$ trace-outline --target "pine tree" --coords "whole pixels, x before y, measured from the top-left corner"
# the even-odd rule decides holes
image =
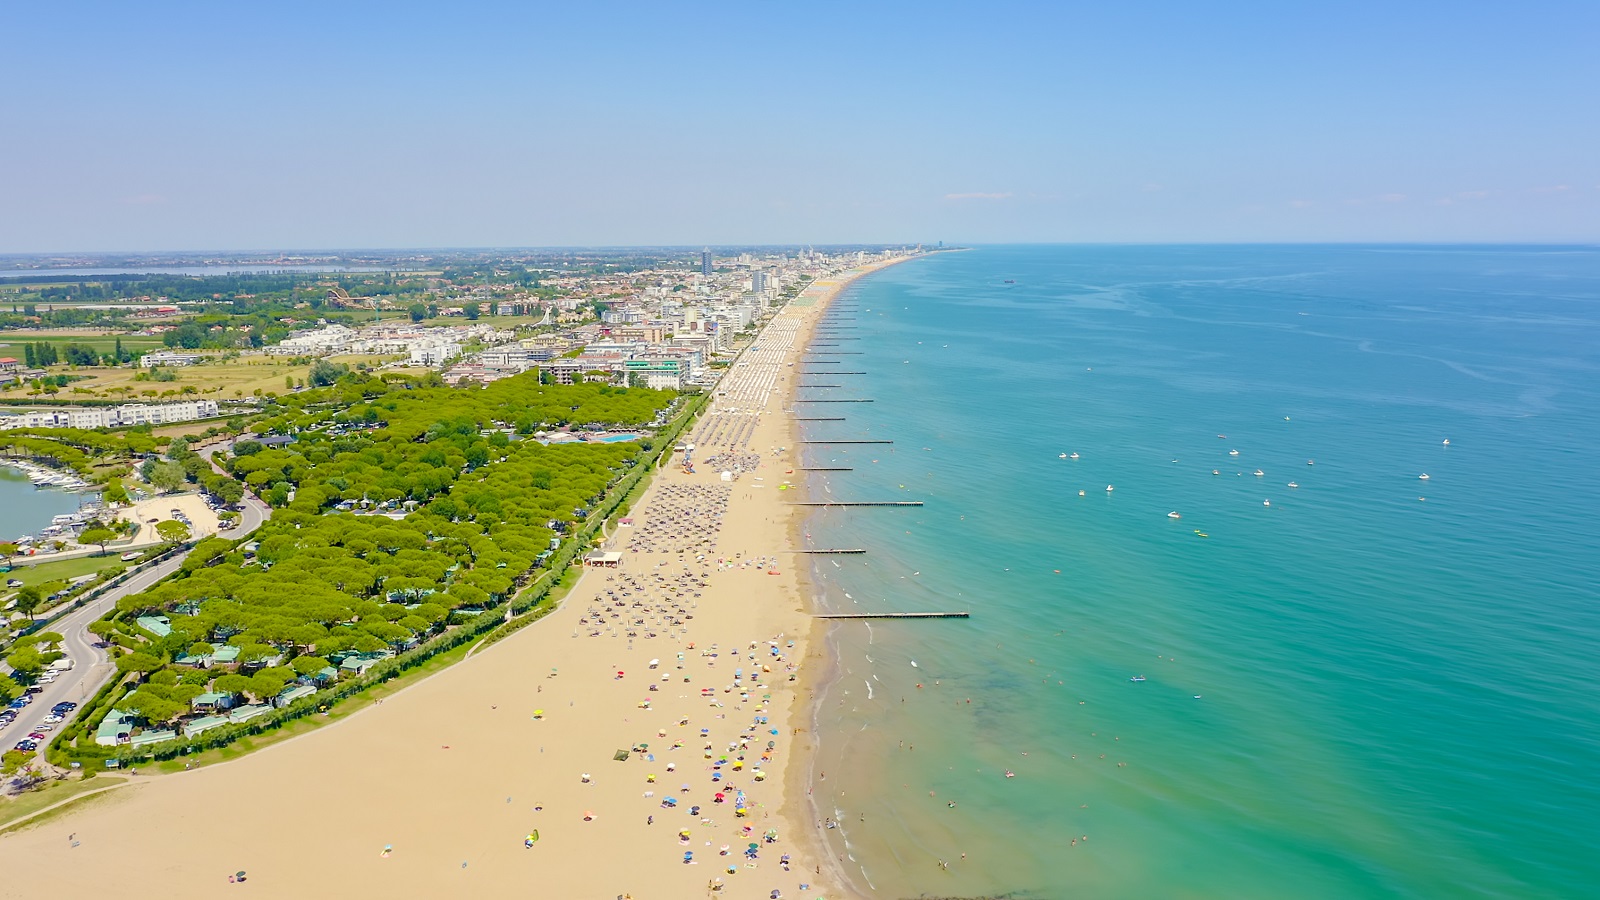
[[[31,369],[37,367],[36,356],[33,343],[24,344],[25,356],[25,363],[27,367]]]

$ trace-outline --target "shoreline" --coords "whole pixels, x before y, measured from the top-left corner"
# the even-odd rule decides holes
[[[790,814],[789,825],[796,835],[804,835],[802,846],[813,863],[817,877],[825,879],[831,896],[853,900],[866,900],[871,895],[861,890],[827,840],[823,811],[817,806],[815,774],[820,750],[819,714],[822,694],[839,678],[837,655],[832,641],[830,623],[813,617],[805,642],[807,664],[798,687],[807,693],[804,714],[795,736],[805,735],[803,746],[797,746],[785,775],[786,786],[785,811],[793,804],[801,807],[805,817],[797,822]],[[840,295],[861,278],[916,256],[890,261],[850,275],[825,291],[806,318],[803,333],[796,343],[801,352],[811,343],[817,325]],[[806,600],[807,614],[817,611],[817,580],[811,567],[821,562],[795,553],[795,585]],[[799,424],[789,417],[785,436],[792,450],[793,467],[805,485],[806,500],[814,499],[807,479],[803,477]],[[807,521],[812,513],[808,508],[796,507],[791,512],[788,533],[791,548],[804,547]],[[782,399],[792,402],[797,390],[792,383]]]

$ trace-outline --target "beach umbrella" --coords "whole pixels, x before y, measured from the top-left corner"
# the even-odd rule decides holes
[[[542,709],[536,709],[533,713],[533,717],[535,720],[542,719],[544,712]]]

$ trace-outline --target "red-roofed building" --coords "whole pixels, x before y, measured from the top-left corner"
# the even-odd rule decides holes
[[[20,363],[16,358],[8,357],[0,357],[0,373],[16,373],[20,367]]]

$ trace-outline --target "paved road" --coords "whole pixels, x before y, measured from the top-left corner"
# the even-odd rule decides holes
[[[182,553],[142,572],[96,600],[52,623],[48,629],[62,634],[65,638],[63,649],[76,665],[73,669],[60,675],[54,684],[42,685],[44,692],[34,696],[33,703],[22,710],[14,723],[0,732],[0,749],[9,749],[37,728],[55,703],[70,700],[81,704],[95,693],[115,671],[105,652],[92,645],[100,639],[85,629],[113,606],[120,598],[146,589],[178,569],[188,553]],[[64,722],[55,726],[58,731],[65,726]],[[68,713],[68,722],[74,716]]]
[[[0,730],[0,751],[10,749],[40,725],[55,703],[69,700],[81,704],[94,695],[116,671],[104,651],[93,645],[100,639],[86,630],[87,626],[103,615],[122,597],[143,591],[179,568],[189,553],[185,551],[131,578],[117,588],[51,624],[48,629],[62,634],[65,639],[63,650],[75,663],[75,668],[60,675],[54,684],[45,685],[42,693],[34,696],[33,703],[22,710],[13,724]],[[240,527],[220,533],[224,538],[235,539],[255,531],[270,516],[271,508],[248,493],[241,505]],[[76,709],[54,728],[59,731],[72,721],[77,714]],[[56,732],[46,732],[48,738]]]

